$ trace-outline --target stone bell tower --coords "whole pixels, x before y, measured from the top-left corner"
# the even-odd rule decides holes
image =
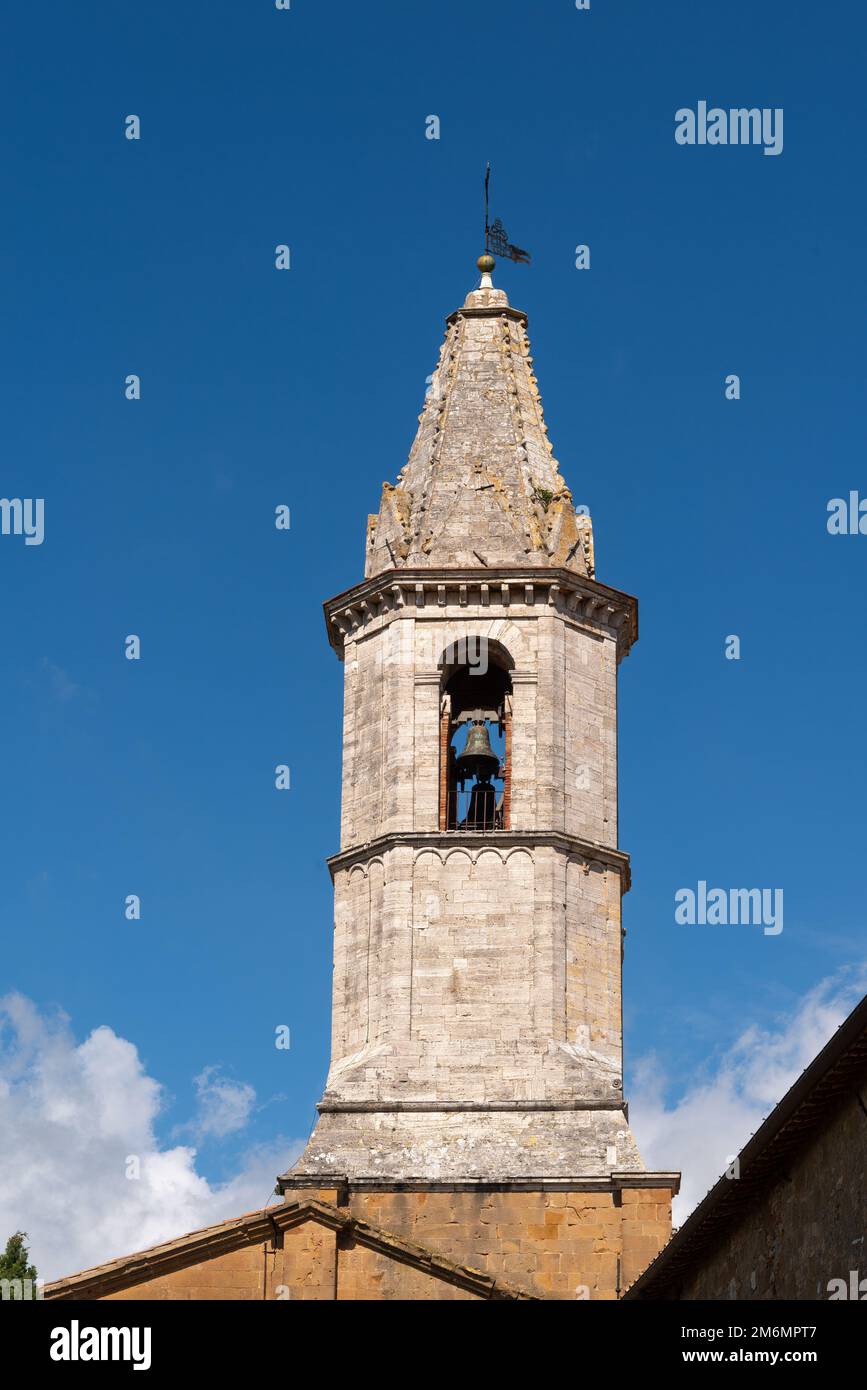
[[[629,864],[617,837],[617,668],[637,637],[637,601],[595,579],[592,523],[576,509],[548,442],[524,315],[491,283],[492,259],[480,258],[481,284],[451,316],[408,463],[367,524],[365,580],[324,605],[330,641],[345,668],[341,847],[329,862],[335,897],[332,1052],[317,1124],[301,1159],[279,1183],[287,1199],[309,1187],[440,1255],[506,1276],[536,1295],[615,1297],[645,1266],[668,1236],[675,1175],[647,1173],[630,1130],[623,1090],[621,1007],[621,897],[629,889]]]

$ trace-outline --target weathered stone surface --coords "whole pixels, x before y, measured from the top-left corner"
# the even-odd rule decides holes
[[[326,605],[329,638],[345,663],[341,848],[331,861],[335,901],[332,1058],[319,1120],[301,1159],[279,1182],[286,1204],[57,1283],[48,1297],[374,1299],[617,1298],[667,1240],[676,1174],[647,1174],[629,1128],[622,1090],[621,985],[621,897],[629,885],[629,864],[617,841],[617,665],[637,637],[637,604],[594,579],[590,518],[578,517],[547,440],[522,314],[511,309],[503,293],[483,284],[452,319],[410,461],[369,526],[365,582]],[[441,802],[450,713],[444,686],[447,650],[464,641],[487,653],[508,676],[508,713],[503,715],[509,772],[500,829],[448,830]]]
[[[402,566],[529,564],[543,566],[567,565],[582,574],[593,575],[593,539],[589,517],[577,515],[548,440],[523,313],[511,309],[504,291],[484,288],[470,293],[463,307],[449,318],[446,337],[420,419],[419,431],[408,462],[395,485],[385,483],[379,515],[369,517],[366,575]]]
[[[302,1160],[291,1170],[290,1179],[324,1172],[345,1173],[366,1179],[447,1181],[471,1179],[488,1180],[597,1177],[617,1169],[643,1173],[645,1168],[621,1110],[490,1110],[386,1111],[382,1110],[323,1112]]]
[[[414,1238],[424,1231],[424,1223],[399,1220],[399,1233],[367,1220],[364,1199],[353,1210],[335,1205],[336,1192],[325,1188],[280,1208],[269,1208],[48,1284],[43,1291],[46,1300],[296,1301],[393,1300],[521,1300],[537,1296],[531,1279],[517,1285],[506,1276],[505,1261],[496,1262],[496,1272],[458,1261]]]
[[[628,860],[617,847],[617,668],[626,624],[634,638],[634,605],[594,581],[589,528],[578,518],[548,443],[522,315],[510,308],[503,292],[483,286],[452,319],[413,450],[396,488],[386,487],[379,519],[369,528],[367,575],[394,572],[381,591],[369,585],[328,605],[345,671],[341,848],[331,862],[335,895],[332,1057],[318,1125],[293,1175],[404,1180],[611,1175],[614,1170],[644,1171],[627,1124],[622,1086],[620,897],[628,886]],[[509,674],[509,827],[484,833],[441,830],[443,681],[449,650],[462,643],[487,653]],[[401,588],[400,574],[437,571],[445,567],[434,594],[414,580]],[[564,572],[579,576],[580,593],[563,584]]]

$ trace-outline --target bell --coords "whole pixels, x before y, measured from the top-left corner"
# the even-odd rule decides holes
[[[495,775],[499,767],[499,759],[492,749],[488,729],[484,723],[474,723],[470,728],[464,749],[456,761],[458,779],[462,781],[474,777],[481,781],[486,781]]]

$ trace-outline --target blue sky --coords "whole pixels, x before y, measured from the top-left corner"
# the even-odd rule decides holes
[[[46,1015],[65,1011],[74,1041],[104,1027],[136,1047],[144,1071],[165,1088],[153,1129],[161,1145],[195,1130],[203,1073],[256,1098],[239,1127],[199,1126],[197,1169],[213,1184],[229,1180],[252,1146],[306,1137],[328,1064],[332,892],[324,860],[338,845],[341,668],[327,644],[320,603],[362,577],[365,518],[404,463],[447,316],[474,285],[484,163],[494,164],[493,208],[534,265],[499,268],[497,280],[527,313],[553,449],[576,499],[593,513],[599,578],[640,598],[640,642],[620,671],[620,843],[633,857],[625,972],[626,1094],[639,1059],[655,1053],[671,1102],[751,1026],[772,1030],[820,982],[864,961],[864,537],[828,536],[827,501],[867,487],[864,459],[864,16],[855,7],[766,0],[762,7],[593,2],[588,14],[571,4],[295,0],[287,13],[264,1],[74,7],[50,0],[9,20],[2,109],[2,495],[45,498],[45,544],[0,537],[5,632],[0,680],[4,726],[0,992],[17,990]],[[674,893],[698,882],[785,890],[785,931],[676,926]],[[698,104],[784,108],[785,150],[676,145],[674,111]],[[273,767],[291,765],[292,792],[274,791]],[[142,922],[124,920],[128,893],[142,895]],[[124,660],[126,634],[142,636],[142,661]],[[278,243],[291,246],[292,271],[273,268]],[[273,529],[277,504],[291,507],[291,532]],[[576,244],[591,245],[591,270],[574,269]],[[127,374],[141,375],[142,400],[124,399]],[[277,1024],[293,1031],[288,1054],[272,1045]],[[124,139],[124,118],[141,116],[141,141]],[[726,635],[741,637],[741,661],[724,659]],[[742,378],[740,401],[723,396],[728,373]],[[425,139],[427,115],[441,117],[441,139]]]

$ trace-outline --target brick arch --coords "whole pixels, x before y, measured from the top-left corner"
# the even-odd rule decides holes
[[[380,868],[385,875],[385,860],[380,854],[362,863],[356,863],[351,866],[348,871],[348,878],[350,881],[354,878],[360,876],[364,878],[368,877],[372,869],[376,866]]]
[[[459,627],[453,622],[439,632],[439,642],[447,635],[450,640],[441,648],[436,668],[440,675],[440,697],[450,693],[451,699],[441,698],[439,718],[439,756],[438,825],[440,830],[457,829],[459,803],[454,755],[451,747],[457,715],[454,702],[463,710],[475,708],[477,704],[499,709],[505,740],[505,766],[502,795],[495,805],[491,804],[491,827],[474,827],[509,829],[511,802],[511,761],[512,739],[511,714],[511,674],[516,668],[516,649],[525,660],[525,643],[517,627],[511,623],[484,621],[469,620]],[[465,675],[478,675],[477,688],[472,699],[467,691],[475,683]],[[507,632],[515,639],[511,648],[500,639]],[[485,665],[476,671],[472,670],[483,656]]]
[[[438,849],[430,848],[425,848],[416,852],[414,860],[414,865],[420,864],[423,859],[428,856],[435,859],[441,866],[444,862],[443,856]]]
[[[523,846],[519,846],[512,849],[507,852],[504,857],[504,862],[508,863],[509,861],[518,856],[525,856],[528,861],[533,862],[533,857],[529,849]]]
[[[479,864],[484,858],[489,856],[495,858],[502,867],[506,861],[504,856],[498,848],[491,846],[478,850],[475,856],[475,863]]]
[[[473,856],[468,850],[462,847],[458,847],[449,851],[445,856],[443,863],[447,863],[451,860],[459,856],[464,856],[467,860],[471,867],[474,861]]]
[[[514,664],[510,669],[525,670],[530,662],[531,652],[526,636],[519,625],[507,618],[491,619],[487,624],[487,636],[489,641],[499,644],[511,654]]]
[[[464,637],[484,637],[504,659],[503,663],[506,670],[525,670],[534,663],[532,648],[521,626],[508,618],[485,619],[469,618],[462,620],[453,618],[437,628],[437,641],[441,644],[438,658],[435,662],[436,669],[442,670],[445,657],[449,647]]]

